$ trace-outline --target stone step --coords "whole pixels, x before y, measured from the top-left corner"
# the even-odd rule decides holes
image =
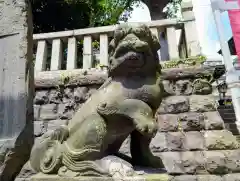
[[[153,152],[157,152],[178,151],[182,151],[211,150],[238,149],[239,147],[239,143],[236,138],[230,131],[226,130],[217,130],[213,131],[206,131],[200,132],[196,131],[184,132],[177,132],[159,133],[153,138],[150,147]]]
[[[191,131],[212,130],[221,130],[225,128],[224,123],[220,115],[217,111],[212,111],[214,112],[206,112],[202,113],[192,112],[177,114],[160,114],[156,115],[158,121],[159,129],[160,132],[166,132],[187,131]]]
[[[196,131],[184,132],[174,132],[162,133],[158,132],[154,138],[152,140],[150,144],[151,151],[154,153],[178,151],[180,152],[185,151],[195,151],[218,150],[234,150],[240,148],[240,144],[237,139],[237,137],[233,135],[230,131],[226,130],[217,130],[213,131],[206,131],[200,132]],[[120,152],[121,152],[125,154],[130,155],[130,140],[129,138],[124,141],[120,150]]]
[[[220,151],[198,151],[176,152],[169,152],[155,153],[153,154],[161,158],[165,167],[167,173],[173,175],[198,174],[207,175],[211,174],[222,175],[230,173],[240,173],[240,164],[239,160],[240,150],[224,150]]]
[[[216,97],[214,95],[210,94],[211,95],[200,95],[180,96],[170,96],[163,99],[161,104],[157,112],[159,113],[157,114],[175,114],[189,112],[207,112],[216,111],[217,107]]]

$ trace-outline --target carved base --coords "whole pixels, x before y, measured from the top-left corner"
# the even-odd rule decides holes
[[[30,179],[30,181],[120,181],[118,180],[125,181],[147,181],[145,180],[152,181],[166,181],[170,180],[171,177],[165,174],[154,174],[140,175],[132,177],[125,177],[121,179],[116,178],[116,179],[108,177],[77,177],[73,178],[67,177],[60,177],[55,175],[51,175],[37,174]]]

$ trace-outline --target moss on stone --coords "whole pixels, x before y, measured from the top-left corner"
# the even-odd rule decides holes
[[[183,59],[170,60],[165,62],[161,65],[163,69],[174,68],[180,68],[180,65],[183,65],[183,67],[188,67],[195,66],[203,64],[206,60],[206,57],[202,56],[197,56],[195,57],[191,57]]]
[[[170,181],[170,177],[171,178],[169,175],[165,174],[149,174],[145,176],[146,181]]]

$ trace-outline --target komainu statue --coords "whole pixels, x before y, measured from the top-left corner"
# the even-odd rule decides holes
[[[50,134],[45,136],[42,142],[33,147],[30,162],[31,166],[38,172],[49,174],[57,174],[61,176],[112,176],[109,172],[109,165],[112,159],[121,160],[118,152],[125,139],[130,136],[131,142],[130,148],[131,154],[131,161],[130,165],[135,165],[159,168],[163,166],[160,158],[154,156],[151,152],[149,146],[152,138],[156,135],[157,129],[157,123],[154,115],[162,100],[163,85],[159,76],[161,72],[157,51],[161,48],[157,38],[153,35],[148,27],[142,24],[131,25],[127,24],[122,24],[117,27],[114,33],[114,37],[109,46],[109,77],[106,81],[82,106],[75,114],[68,124],[54,131]],[[122,159],[126,167],[129,163]]]

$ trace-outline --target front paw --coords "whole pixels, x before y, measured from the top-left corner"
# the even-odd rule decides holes
[[[149,123],[144,123],[136,125],[137,132],[138,130],[141,134],[146,135],[153,137],[156,135],[158,128],[156,124],[157,123],[151,122],[147,122]]]
[[[57,140],[61,143],[67,139],[69,135],[68,127],[64,125],[61,126],[52,132],[51,136],[50,134],[51,140]]]

